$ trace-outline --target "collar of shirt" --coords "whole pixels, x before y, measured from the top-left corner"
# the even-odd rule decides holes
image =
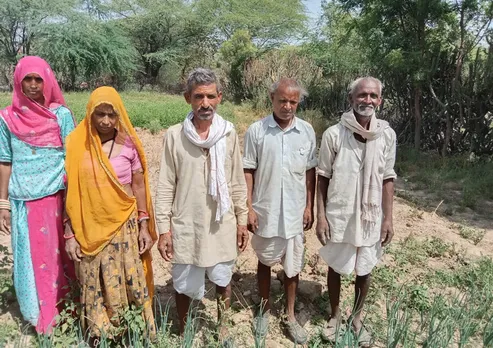
[[[276,121],[275,122],[274,116],[272,113],[269,117],[268,122],[268,126],[272,128],[279,128],[281,131],[286,132],[293,130],[295,130],[298,132],[300,131],[299,128],[297,120],[297,118],[295,115],[293,121],[289,127],[285,129],[282,129]]]

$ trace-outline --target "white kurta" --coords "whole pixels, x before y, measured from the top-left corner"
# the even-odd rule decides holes
[[[155,213],[157,226],[160,233],[172,232],[174,253],[173,262],[177,264],[184,264],[202,267],[211,267],[215,265],[233,260],[237,257],[237,225],[246,225],[248,212],[247,203],[247,191],[243,171],[238,137],[234,129],[226,136],[226,147],[225,170],[229,193],[231,200],[229,209],[220,221],[216,221],[216,215],[217,203],[208,192],[209,187],[210,163],[210,153],[191,143],[185,135],[182,123],[169,128],[164,137],[164,145],[160,168],[159,178],[155,201]]]
[[[256,122],[250,126],[245,135],[244,144],[243,168],[255,170],[252,202],[253,208],[257,215],[259,226],[256,235],[266,238],[278,237],[289,239],[303,232],[303,216],[306,205],[306,171],[316,167],[317,163],[316,152],[316,139],[314,130],[310,124],[298,118],[294,119],[292,125],[286,129],[281,129],[272,115]]]
[[[348,243],[357,247],[364,246],[372,246],[379,241],[381,228],[382,217],[381,215],[373,228],[369,224],[366,228],[371,228],[369,235],[365,240],[361,215],[362,208],[363,174],[364,158],[366,150],[366,144],[357,141],[352,132],[339,123],[327,129],[323,134],[319,154],[319,165],[316,173],[330,179],[327,195],[326,210],[326,216],[329,224],[331,235],[331,243]],[[394,167],[396,151],[396,134],[391,128],[387,128],[381,137],[376,140],[378,144],[377,148],[380,154],[378,171],[382,181],[391,178],[396,178]]]

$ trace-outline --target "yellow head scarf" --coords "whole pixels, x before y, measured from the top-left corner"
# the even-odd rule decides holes
[[[149,232],[153,240],[157,239],[152,203],[149,184],[147,164],[143,147],[132,125],[122,101],[116,90],[111,87],[100,87],[91,94],[86,110],[86,117],[67,138],[66,145],[66,169],[68,182],[67,189],[66,208],[76,238],[81,247],[81,251],[86,255],[96,255],[108,244],[136,209],[136,199],[126,193],[119,181],[108,158],[103,152],[101,143],[96,129],[91,124],[91,116],[95,108],[102,103],[110,104],[119,115],[118,130],[118,136],[128,136],[135,146],[141,160],[146,189],[147,209],[150,216],[149,227]],[[142,257],[147,282],[151,298],[153,293],[153,287],[151,259],[151,254],[148,250]]]

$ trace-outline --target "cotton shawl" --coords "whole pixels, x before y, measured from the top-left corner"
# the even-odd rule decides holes
[[[110,104],[119,115],[118,132],[119,136],[129,136],[136,148],[142,165],[146,190],[147,210],[150,216],[149,227],[149,232],[153,240],[157,239],[148,175],[147,163],[143,147],[131,123],[121,99],[116,90],[110,87],[100,87],[91,94],[86,111],[86,117],[72,133],[67,137],[67,147],[66,168],[68,181],[67,190],[66,207],[75,236],[84,254],[92,256],[98,254],[112,239],[134,212],[136,208],[136,199],[125,192],[124,188],[120,183],[107,156],[103,152],[101,143],[96,129],[91,124],[91,116],[95,108],[102,103]],[[151,253],[148,251],[141,256],[151,299],[153,295],[153,279],[151,261]]]
[[[341,124],[347,128],[352,132],[358,134],[367,140],[366,147],[366,155],[364,161],[362,207],[362,219],[364,224],[370,224],[373,228],[381,213],[382,191],[383,183],[379,178],[379,152],[377,139],[382,135],[385,129],[389,127],[388,122],[376,118],[375,114],[372,115],[368,129],[363,128],[357,121],[353,111],[352,110],[343,114],[341,118]],[[363,230],[367,231],[370,229],[366,228]]]
[[[225,173],[226,138],[225,137],[233,128],[232,123],[223,119],[219,114],[214,115],[207,139],[203,140],[200,138],[192,122],[194,115],[191,111],[187,116],[184,122],[184,132],[187,139],[195,145],[204,148],[210,149],[210,155],[211,165],[210,170],[209,193],[217,203],[216,217],[215,220],[220,221],[222,216],[230,209],[230,198]]]
[[[2,111],[2,115],[11,133],[24,142],[30,145],[40,147],[53,147],[58,148],[63,146],[60,130],[56,115],[48,108],[55,108],[61,105],[67,106],[59,86],[51,68],[47,62],[41,58],[36,56],[26,56],[17,63],[14,74],[14,89],[13,93],[12,104]],[[43,93],[45,100],[44,105],[39,104],[25,95],[22,89],[22,81],[27,74],[36,73],[43,79],[44,86]]]

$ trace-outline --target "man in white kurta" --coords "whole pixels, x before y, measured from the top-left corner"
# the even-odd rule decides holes
[[[289,335],[297,344],[304,344],[307,340],[306,331],[297,323],[294,313],[294,306],[299,275],[303,266],[304,240],[303,231],[310,229],[313,223],[313,208],[315,181],[316,153],[316,140],[314,131],[311,125],[295,116],[296,109],[303,91],[296,81],[289,79],[283,79],[276,83],[271,90],[271,98],[273,105],[273,114],[251,125],[245,135],[243,163],[248,190],[249,221],[249,229],[254,233],[252,237],[252,246],[258,257],[258,282],[260,294],[263,300],[261,311],[254,324],[254,330],[261,336],[265,336],[268,330],[268,319],[270,306],[269,295],[270,291],[271,267],[277,263],[282,263],[285,274],[286,317],[284,321]]]
[[[216,113],[222,94],[215,74],[207,69],[198,68],[191,73],[188,79],[185,97],[192,109],[183,122],[168,129],[165,135],[157,192],[155,201],[157,226],[160,234],[158,245],[158,249],[165,260],[173,262],[171,271],[176,297],[180,333],[184,334],[190,299],[200,300],[204,295],[205,273],[215,285],[218,297],[219,319],[219,337],[224,346],[231,346],[233,341],[222,318],[222,313],[230,307],[231,289],[230,283],[237,253],[244,250],[248,242],[246,192],[246,185],[243,172],[239,140],[232,124]]]
[[[368,77],[359,79],[351,83],[349,97],[352,109],[341,117],[341,122],[327,129],[323,134],[319,153],[317,203],[317,235],[323,246],[319,253],[329,266],[328,284],[331,307],[331,317],[323,333],[326,339],[335,340],[341,330],[341,312],[339,307],[340,285],[340,274],[356,273],[355,292],[355,303],[352,316],[352,328],[363,346],[371,344],[371,334],[362,326],[361,313],[370,283],[370,274],[382,255],[382,247],[389,243],[393,235],[392,218],[393,182],[396,177],[394,170],[396,147],[396,135],[387,122],[376,118],[375,109],[381,104],[381,82],[374,78]]]

